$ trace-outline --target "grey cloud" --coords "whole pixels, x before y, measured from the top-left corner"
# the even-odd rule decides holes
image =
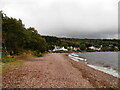
[[[5,0],[1,0],[0,3],[0,8],[9,16],[11,16],[17,18],[21,18],[26,25],[26,27],[34,26],[32,27],[34,27],[38,30],[40,34],[45,35],[68,36],[67,37],[89,38],[108,38],[108,35],[111,39],[113,37],[114,39],[117,35],[118,31],[118,13],[117,6],[118,0],[9,0],[11,1]]]

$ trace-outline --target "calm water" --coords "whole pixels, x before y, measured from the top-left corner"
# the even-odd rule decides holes
[[[102,66],[110,68],[112,67],[113,69],[118,70],[118,53],[120,53],[120,52],[92,52],[88,53],[80,53],[76,54],[83,58],[87,59],[87,62],[90,64]]]

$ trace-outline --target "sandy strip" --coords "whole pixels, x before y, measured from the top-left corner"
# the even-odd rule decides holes
[[[106,88],[113,87],[118,87],[118,79],[112,76],[99,71],[89,67],[85,64],[81,62],[77,62],[70,59],[66,54],[54,53],[49,53],[51,54],[47,54],[43,57],[37,58],[26,62],[19,68],[17,68],[11,71],[4,76],[3,77],[3,88],[99,88],[108,87]]]

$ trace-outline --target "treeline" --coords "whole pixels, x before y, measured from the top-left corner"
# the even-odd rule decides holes
[[[18,54],[25,51],[25,50],[29,50],[39,52],[37,53],[41,52],[41,53],[46,51],[47,49],[48,51],[48,46],[44,38],[42,38],[40,34],[38,34],[37,30],[34,28],[33,27],[25,28],[25,25],[23,24],[21,19],[17,20],[16,18],[9,17],[5,15],[5,14],[1,12],[2,16],[2,40],[3,38],[2,43],[2,48],[3,48],[2,52],[6,54],[13,55]]]
[[[100,48],[102,45],[101,51],[119,51],[120,49],[120,40],[118,39],[84,39],[70,38],[61,38],[50,36],[41,36],[47,40],[45,41],[49,44],[49,48],[50,46],[52,50],[54,45],[58,46],[62,46],[60,47],[64,46],[66,48],[71,46],[74,47],[79,48],[83,51],[92,51],[88,48],[92,46],[93,46],[97,48]]]

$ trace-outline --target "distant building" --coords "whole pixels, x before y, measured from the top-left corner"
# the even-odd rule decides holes
[[[95,48],[96,47],[92,46],[88,48],[91,49],[95,50]]]
[[[119,47],[115,46],[116,49],[119,49],[117,48]]]
[[[69,51],[63,47],[55,46],[53,50],[54,51]]]
[[[75,47],[72,49],[76,51],[80,48],[75,48]]]
[[[99,50],[97,51],[101,50],[101,48],[97,48],[93,46],[89,47],[89,49],[95,50]]]
[[[68,51],[70,49],[71,51],[75,50],[74,51],[80,50],[80,48],[78,48],[70,46],[71,47],[67,47]]]

